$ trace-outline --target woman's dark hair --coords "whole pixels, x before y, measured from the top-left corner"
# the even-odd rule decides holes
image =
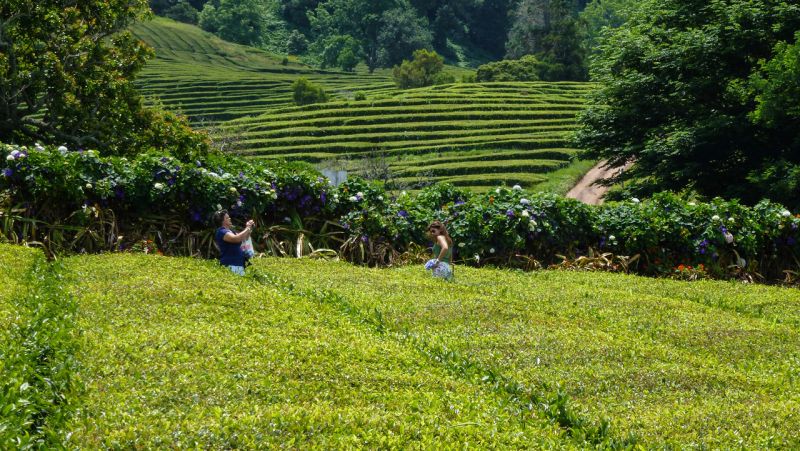
[[[436,235],[443,235],[447,241],[448,245],[452,245],[453,241],[448,232],[444,224],[437,220],[431,223],[428,227],[429,231]]]
[[[212,215],[212,221],[215,227],[221,227],[223,223],[225,216],[228,215],[228,211],[223,209],[216,212]]]

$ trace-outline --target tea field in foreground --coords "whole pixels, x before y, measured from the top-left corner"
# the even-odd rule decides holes
[[[0,314],[4,315],[0,444],[4,448],[37,439],[79,448],[182,447],[214,448],[282,446],[307,448],[380,447],[580,448],[593,446],[794,448],[800,445],[800,291],[720,282],[689,283],[609,274],[544,271],[531,273],[458,267],[453,285],[433,280],[418,266],[379,270],[314,260],[258,259],[246,278],[236,277],[210,261],[129,254],[78,256],[47,264],[36,251],[2,245],[0,251],[5,290],[0,291]]]

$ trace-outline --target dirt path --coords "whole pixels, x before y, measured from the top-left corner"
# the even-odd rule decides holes
[[[606,161],[601,161],[586,173],[582,179],[567,193],[566,197],[573,198],[590,205],[600,205],[603,201],[603,195],[607,192],[608,188],[604,186],[594,185],[597,180],[608,177],[620,171],[620,168],[610,168],[604,167]]]

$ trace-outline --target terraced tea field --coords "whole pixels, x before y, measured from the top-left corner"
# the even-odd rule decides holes
[[[160,18],[135,26],[134,33],[155,48],[157,57],[145,67],[137,83],[144,94],[168,108],[186,115],[197,126],[211,129],[215,138],[233,143],[225,147],[247,157],[308,161],[324,168],[343,168],[362,174],[368,164],[388,174],[392,188],[415,189],[433,182],[449,182],[479,192],[501,184],[565,193],[592,164],[574,161],[575,149],[570,148],[566,137],[575,126],[575,118],[591,85],[580,83],[459,83],[403,91],[396,89],[386,71],[373,74],[316,70],[293,61],[282,64],[281,58],[253,48],[227,43],[192,26]],[[293,105],[289,85],[301,76],[325,87],[334,96],[330,103],[298,107]],[[366,100],[353,101],[356,92],[364,93]]]
[[[301,76],[323,86],[333,95],[345,98],[352,96],[351,89],[356,86],[362,91],[391,88],[393,84],[385,71],[374,75],[317,70],[292,60],[282,65],[282,58],[254,48],[226,42],[194,26],[157,17],[150,21],[136,24],[133,29],[134,34],[155,49],[156,57],[149,62],[138,78],[137,84],[143,95],[159,100],[166,108],[183,113],[195,124],[208,127],[223,121],[244,116],[259,114],[271,107],[292,104],[290,85]]]
[[[576,150],[569,147],[567,136],[575,126],[575,116],[581,109],[589,84],[529,82],[531,83],[479,83],[443,85],[405,91],[379,90],[369,94],[367,100],[330,102],[325,104],[275,109],[258,116],[230,121],[224,127],[239,138],[234,148],[238,154],[254,157],[324,162],[328,160],[355,160],[366,157],[385,159],[394,176],[395,183],[412,186],[422,182],[445,181],[479,190],[500,184],[518,184],[529,188],[548,179],[547,174],[570,165]]]

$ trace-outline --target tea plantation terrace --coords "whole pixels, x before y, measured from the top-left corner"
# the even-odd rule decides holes
[[[340,101],[305,106],[273,109],[259,116],[238,119],[219,126],[223,130],[240,138],[232,147],[238,154],[250,157],[320,162],[333,159],[356,159],[371,156],[386,158],[399,183],[412,184],[419,181],[444,181],[480,190],[503,183],[530,187],[547,179],[546,173],[568,166],[575,153],[568,143],[568,136],[575,126],[575,116],[582,109],[584,98],[591,85],[581,83],[500,82],[488,83],[443,85],[404,91],[378,89],[363,101]]]

